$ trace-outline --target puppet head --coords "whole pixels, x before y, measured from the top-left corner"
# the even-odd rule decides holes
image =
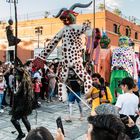
[[[76,7],[85,8],[91,5],[92,1],[91,2],[87,4],[83,4],[77,3],[73,5],[68,9],[66,8],[62,8],[58,13],[56,16],[53,17],[57,18],[58,17],[63,21],[64,25],[66,25],[75,24],[76,20],[76,16],[79,14],[73,11]]]
[[[94,48],[98,48],[97,47],[101,38],[101,33],[99,29],[100,28],[95,28],[95,32],[94,30],[95,35],[93,36],[95,36],[94,41]]]
[[[119,47],[129,47],[129,38],[126,36],[121,36],[119,39]]]
[[[11,19],[8,20],[9,25],[13,25],[13,20]]]
[[[107,33],[103,33],[103,36],[101,37],[100,44],[101,48],[104,49],[108,48],[108,46],[110,43],[110,38],[105,34]]]
[[[61,15],[60,18],[62,22],[63,20],[64,25],[66,25],[75,24],[76,22],[76,16],[79,14],[71,10],[66,10],[68,11],[64,11]]]

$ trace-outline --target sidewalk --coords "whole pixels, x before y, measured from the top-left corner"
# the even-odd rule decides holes
[[[41,106],[42,107],[36,110],[33,110],[33,112],[29,117],[29,118],[32,128],[36,128],[38,126],[43,126],[49,129],[51,133],[55,136],[57,128],[56,123],[56,118],[60,116],[61,116],[64,128],[65,134],[66,135],[65,140],[84,140],[84,134],[86,133],[87,129],[87,117],[90,113],[90,111],[87,107],[82,104],[83,108],[83,112],[84,116],[83,121],[81,121],[79,120],[79,116],[80,116],[77,103],[76,102],[73,106],[73,119],[72,123],[66,123],[65,120],[66,116],[67,118],[68,111],[68,107],[67,103],[61,103],[57,101],[56,101],[52,103],[47,103],[44,101],[43,101]],[[14,140],[17,136],[18,134],[13,126],[10,121],[11,116],[9,115],[8,114],[9,108],[6,108],[4,113],[2,114],[0,114],[0,140]],[[27,132],[22,122],[21,123],[21,125],[23,130],[27,135]],[[10,133],[13,131],[15,133]]]

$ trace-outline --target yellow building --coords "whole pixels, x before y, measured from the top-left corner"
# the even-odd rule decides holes
[[[25,21],[18,22],[18,37],[24,41],[18,45],[17,54],[20,59],[24,62],[28,59],[33,58],[33,54],[34,48],[40,47],[44,47],[46,45],[46,41],[47,39],[51,39],[63,26],[62,22],[58,19],[52,18],[43,18],[41,19]],[[105,30],[110,38],[111,40],[111,44],[109,44],[113,47],[118,46],[118,37],[119,39],[118,33],[118,29],[120,26],[120,30],[121,34],[126,35],[131,31],[131,38],[135,40],[134,41],[136,45],[136,49],[139,53],[140,39],[140,26],[113,13],[107,10],[99,12],[98,11],[95,15],[95,27],[99,28],[101,30]],[[0,24],[0,60],[5,62],[7,58],[8,60],[8,55],[12,54],[12,52],[13,48],[9,47],[8,48],[8,43],[6,37],[5,28],[8,24],[4,23]],[[77,24],[80,24],[86,20],[90,20],[93,28],[94,24],[94,16],[91,12],[91,14],[79,14],[77,17]],[[38,36],[38,34],[36,34],[36,27],[42,27],[42,34]]]

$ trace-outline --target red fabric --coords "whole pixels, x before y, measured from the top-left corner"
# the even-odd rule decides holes
[[[75,16],[76,16],[78,15],[79,14],[71,10],[68,11]]]
[[[44,67],[45,61],[40,58],[37,57],[37,59],[36,57],[34,61],[33,59],[33,65],[35,69],[45,68]]]
[[[70,13],[74,15],[75,16],[77,16],[79,14],[71,10],[66,10],[68,11],[64,11],[63,14],[64,15],[66,16],[67,15]]]
[[[39,93],[41,91],[42,83],[38,82],[37,81],[34,85],[34,92],[35,92]]]

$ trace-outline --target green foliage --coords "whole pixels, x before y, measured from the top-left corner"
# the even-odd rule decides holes
[[[105,5],[103,3],[99,4],[99,7],[98,7],[102,12],[105,8]]]
[[[123,13],[117,8],[115,8],[113,12],[119,16]]]

